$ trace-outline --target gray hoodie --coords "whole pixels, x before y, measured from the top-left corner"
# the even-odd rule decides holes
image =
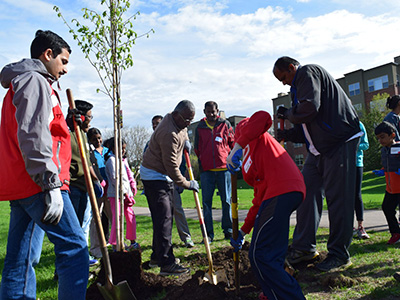
[[[60,105],[58,98],[54,93],[50,85],[56,80],[47,70],[44,64],[38,59],[24,59],[18,62],[9,64],[4,67],[0,74],[0,82],[4,88],[9,88],[11,83],[14,94],[12,102],[16,109],[15,117],[18,125],[17,134],[18,142],[25,164],[26,170],[35,183],[37,184],[44,190],[62,186],[58,176],[59,168],[52,159],[53,155],[53,142],[49,126],[55,117],[53,113],[53,107]],[[3,119],[8,116],[2,116]]]

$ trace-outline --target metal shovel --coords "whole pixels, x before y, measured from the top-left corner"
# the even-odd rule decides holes
[[[97,232],[100,242],[103,261],[105,269],[106,279],[105,285],[102,287],[98,282],[98,287],[105,300],[137,300],[129,286],[126,280],[115,285],[113,284],[111,266],[100,216],[95,195],[87,160],[85,148],[79,127],[73,118],[74,128],[78,143],[80,155],[84,171],[85,179],[92,208],[93,216],[96,226]],[[67,89],[66,91],[70,109],[75,109],[75,104],[71,89]]]
[[[193,191],[195,202],[199,220],[204,243],[209,264],[209,268],[204,277],[203,280],[208,281],[215,285],[219,282],[227,282],[227,277],[224,271],[222,270],[215,272],[213,265],[212,257],[207,233],[202,212],[198,195],[197,191]],[[184,153],[187,167],[189,174],[190,180],[194,180],[194,177],[192,169],[189,154],[185,148]]]

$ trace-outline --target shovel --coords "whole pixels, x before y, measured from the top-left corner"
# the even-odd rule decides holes
[[[231,206],[232,208],[232,231],[233,229],[232,236],[235,241],[238,237],[239,225],[238,218],[237,187],[237,173],[233,174],[231,174],[232,200]],[[235,283],[236,290],[235,291],[237,296],[239,294],[240,286],[239,262],[239,251],[237,252],[233,252],[234,267]]]
[[[114,285],[112,279],[111,263],[109,257],[101,221],[93,186],[87,160],[85,148],[79,127],[73,117],[74,128],[78,143],[80,155],[84,171],[85,179],[92,208],[93,216],[95,223],[101,246],[101,251],[105,269],[106,279],[105,286],[101,286],[98,282],[98,287],[105,300],[137,300],[129,286],[126,280]],[[66,91],[70,109],[75,109],[75,104],[71,90],[67,89]]]
[[[203,280],[208,281],[215,285],[219,282],[227,282],[227,278],[225,272],[222,270],[215,272],[213,265],[212,257],[208,238],[206,229],[202,212],[198,195],[197,191],[193,191],[196,207],[200,224],[202,234],[208,260],[209,264],[209,268]],[[185,148],[184,153],[186,162],[189,174],[190,180],[194,180],[194,177],[189,156],[187,151]]]

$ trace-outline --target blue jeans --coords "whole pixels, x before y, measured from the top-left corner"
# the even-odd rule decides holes
[[[62,217],[58,225],[46,225],[41,222],[44,210],[44,193],[39,193],[24,199],[10,201],[11,212],[7,246],[7,252],[4,262],[0,292],[0,299],[4,300],[11,299],[21,299],[36,300],[36,280],[34,268],[39,261],[45,232],[53,244],[56,257],[55,262],[59,282],[58,295],[58,300],[85,299],[88,280],[88,251],[85,239],[67,192],[63,191],[64,208]]]
[[[85,214],[88,202],[88,193],[76,187],[72,186],[70,186],[70,198],[75,211],[79,221],[79,222],[82,228],[84,224]]]
[[[212,212],[212,202],[215,189],[215,186],[217,186],[221,200],[222,208],[222,217],[221,224],[224,234],[232,233],[232,226],[231,203],[231,177],[229,171],[206,171],[201,173],[200,178],[201,182],[202,198],[204,219],[207,232],[207,235],[212,239],[214,238],[214,234]]]

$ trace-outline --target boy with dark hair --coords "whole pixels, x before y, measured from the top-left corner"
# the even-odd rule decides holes
[[[199,123],[196,129],[195,134],[194,150],[198,158],[201,173],[200,177],[202,189],[202,198],[204,218],[208,237],[210,242],[212,242],[214,235],[212,212],[212,204],[215,186],[217,186],[221,200],[222,214],[221,226],[225,235],[225,239],[229,239],[232,235],[231,196],[231,178],[226,166],[226,159],[234,144],[234,134],[230,121],[222,119],[219,115],[218,104],[212,100],[205,103],[204,110],[205,117]]]
[[[85,235],[87,243],[89,239],[89,228],[92,217],[92,213],[90,201],[88,195],[83,166],[80,155],[79,146],[76,133],[74,131],[72,116],[78,119],[80,130],[84,145],[88,145],[87,137],[87,133],[90,127],[90,123],[93,118],[92,111],[93,105],[87,101],[81,100],[75,100],[76,109],[73,113],[70,109],[67,118],[67,123],[70,129],[71,139],[71,148],[72,154],[71,158],[70,175],[71,179],[70,188],[70,197],[80,224]],[[89,148],[86,146],[86,155],[87,161],[93,182],[93,186],[97,197],[102,197],[104,192],[100,182],[91,165]],[[96,264],[98,261],[91,256],[89,260],[90,265]]]
[[[61,109],[61,103],[58,95],[51,85],[67,72],[67,66],[71,50],[67,43],[55,33],[38,30],[31,47],[32,59],[25,59],[5,66],[0,75],[2,86],[8,90],[3,102],[0,131],[0,155],[3,159],[0,174],[0,201],[10,201],[10,219],[7,252],[4,262],[0,294],[0,299],[36,299],[36,278],[34,268],[39,261],[45,232],[53,244],[56,257],[55,263],[59,278],[58,299],[62,300],[75,299],[85,299],[88,277],[88,252],[86,242],[69,197],[69,171],[71,156],[70,134]]]
[[[396,208],[400,203],[400,142],[395,142],[396,134],[396,128],[391,123],[384,121],[375,128],[375,133],[379,143],[383,146],[381,150],[382,161],[383,169],[373,171],[377,176],[386,176],[386,189],[384,199],[382,205],[382,209],[385,215],[389,228],[389,230],[392,236],[387,243],[391,245],[400,242],[400,229],[399,224],[396,218]]]

